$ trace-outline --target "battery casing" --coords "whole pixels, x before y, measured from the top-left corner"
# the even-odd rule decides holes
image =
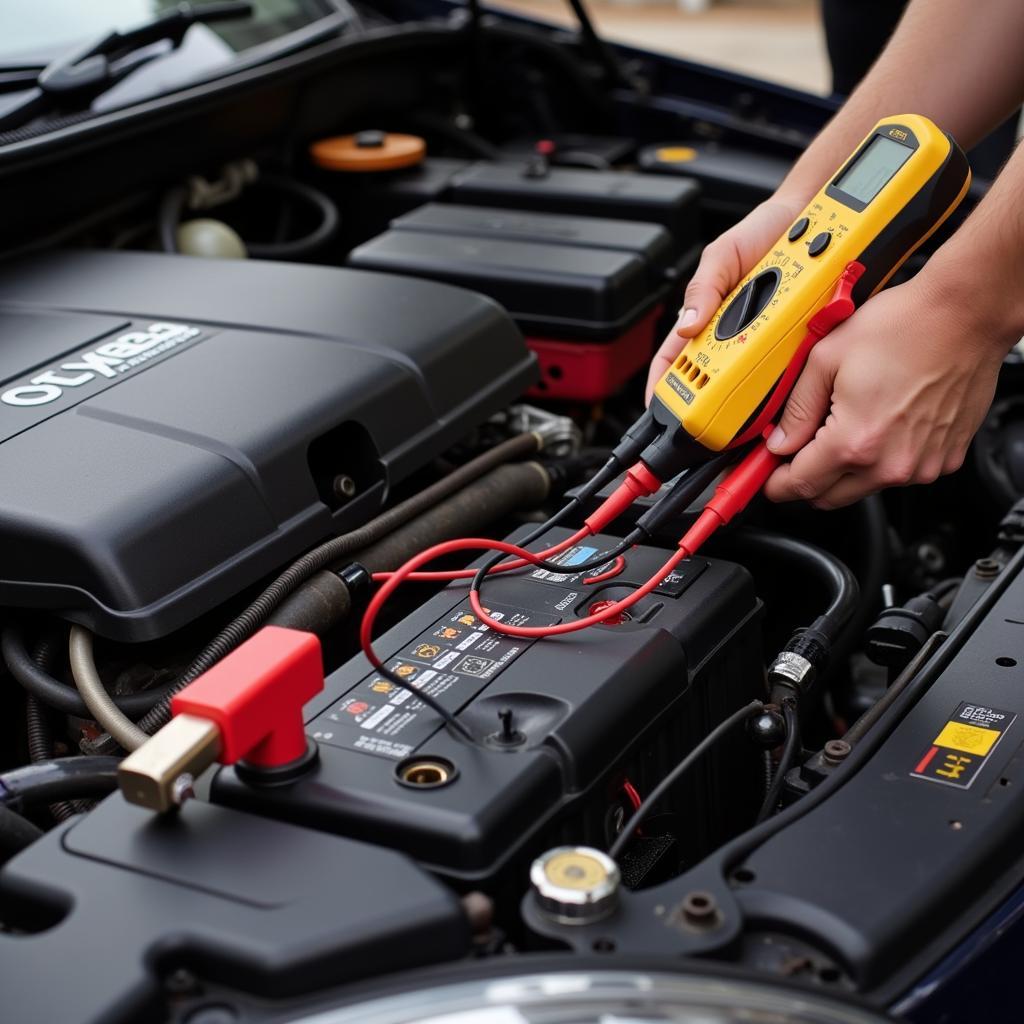
[[[499,890],[504,879],[514,880],[537,852],[566,840],[605,848],[629,807],[626,782],[639,794],[649,792],[716,723],[762,691],[758,604],[748,572],[730,563],[694,558],[634,608],[630,621],[530,643],[476,628],[463,583],[447,588],[376,642],[385,663],[453,709],[478,741],[473,746],[442,727],[440,719],[411,695],[376,675],[361,655],[327,678],[325,692],[307,706],[307,731],[320,743],[320,763],[307,777],[285,788],[255,788],[224,768],[213,787],[214,800],[403,850],[458,886]],[[673,820],[651,818],[649,835],[678,834],[677,860],[690,864],[750,819],[761,789],[758,754],[744,737],[736,735],[696,766],[658,810]],[[536,572],[491,578],[484,588],[486,606],[510,621],[545,624],[587,613],[594,602],[623,596],[664,565],[667,551],[637,547],[621,576],[587,584],[588,574]],[[404,785],[400,777],[407,764],[439,759],[453,769],[453,781],[436,789]],[[605,536],[563,554],[563,564],[595,555],[615,541]],[[512,710],[511,728],[523,735],[522,743],[505,745],[496,738],[504,710]],[[547,539],[559,540],[566,531],[554,530]]]

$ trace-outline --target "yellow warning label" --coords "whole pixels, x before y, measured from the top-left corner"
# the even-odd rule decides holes
[[[988,754],[1000,736],[1001,732],[958,722],[949,721],[934,741],[935,745],[984,756]]]

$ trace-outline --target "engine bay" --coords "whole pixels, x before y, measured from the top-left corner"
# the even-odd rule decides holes
[[[768,196],[830,111],[824,102],[503,15],[455,6],[355,4],[340,35],[160,98],[0,133],[0,183],[14,203],[0,257],[0,595],[5,738],[0,773],[0,975],[13,1022],[444,1022],[623,1020],[830,1022],[953,1021],[982,994],[998,1008],[1023,905],[1018,864],[1024,516],[1019,354],[1006,358],[997,399],[963,469],[931,485],[893,490],[834,512],[757,501],[690,556],[663,567],[720,484],[724,463],[692,472],[684,502],[659,503],[678,481],[657,482],[603,529],[582,533],[625,484],[620,448],[645,413],[644,378],[705,244]],[[174,700],[215,675],[229,686],[266,671],[267,721],[289,727],[298,753],[280,773],[248,750],[211,768],[177,762],[158,814],[117,790],[118,766],[164,727],[199,713]],[[547,560],[488,576],[484,614],[525,634],[505,634],[482,621],[485,545],[551,546]],[[396,583],[424,550],[436,576]],[[897,272],[906,280],[925,262],[940,233]],[[580,632],[528,634],[604,615]],[[689,387],[703,389],[702,367],[685,365]],[[987,187],[977,176],[964,209]]]

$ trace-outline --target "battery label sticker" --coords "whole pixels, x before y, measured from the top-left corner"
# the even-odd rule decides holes
[[[457,606],[386,662],[388,668],[414,689],[406,689],[377,673],[369,674],[313,720],[308,729],[318,742],[394,759],[407,757],[442,726],[436,713],[416,698],[415,690],[421,690],[454,712],[473,699],[501,672],[529,647],[533,641],[498,634],[478,621],[466,601]],[[560,618],[516,607],[495,605],[490,608],[491,617],[515,625],[554,625]]]
[[[533,579],[550,584],[575,586],[586,585],[584,581],[588,579],[604,577],[600,582],[616,578],[605,576],[614,568],[614,560],[610,560],[602,565],[579,572],[571,572],[559,573],[544,569],[536,569],[529,575]],[[707,563],[702,561],[688,560],[662,580],[657,592],[676,597],[706,568]],[[599,554],[599,549],[590,546],[576,545],[548,560],[559,566],[568,569],[589,561]]]
[[[969,788],[995,748],[1017,717],[1015,713],[972,703],[963,702],[959,705],[910,773],[914,777],[966,789]]]

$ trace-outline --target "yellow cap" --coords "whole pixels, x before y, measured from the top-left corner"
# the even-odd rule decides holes
[[[698,155],[698,151],[692,147],[682,146],[675,146],[671,147],[663,147],[656,150],[656,156],[659,161],[670,163],[679,163],[693,161]]]

